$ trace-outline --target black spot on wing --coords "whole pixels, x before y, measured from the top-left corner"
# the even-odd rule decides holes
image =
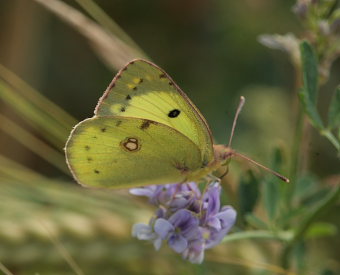
[[[126,100],[131,100],[131,96],[129,95],[127,95],[126,98]]]
[[[140,129],[144,130],[148,128],[149,128],[149,127],[151,123],[149,120],[144,120],[141,125],[140,128]]]
[[[173,118],[174,118],[178,117],[181,111],[177,109],[175,109],[171,110],[168,114],[168,117]]]
[[[94,173],[99,174],[100,172],[100,171],[96,169],[95,168]]]
[[[101,132],[106,132],[107,129],[104,127],[105,128],[101,128]]]
[[[123,112],[127,111],[126,110],[126,108],[125,107],[121,107],[120,111]]]

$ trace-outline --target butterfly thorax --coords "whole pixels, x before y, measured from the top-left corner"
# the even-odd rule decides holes
[[[225,145],[213,145],[214,153],[214,158],[211,162],[204,166],[202,168],[195,171],[191,171],[186,180],[187,181],[196,181],[201,179],[212,173],[221,167],[227,165],[230,159],[234,153],[233,149]]]

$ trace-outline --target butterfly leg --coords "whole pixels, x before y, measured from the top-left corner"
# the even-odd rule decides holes
[[[205,178],[205,179],[207,182],[209,184],[213,182],[218,182],[220,183],[222,178],[216,177],[216,176],[212,174],[208,174]]]

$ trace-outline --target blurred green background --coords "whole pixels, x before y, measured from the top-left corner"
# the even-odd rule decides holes
[[[208,121],[217,143],[227,143],[233,118],[240,95],[246,96],[246,103],[237,126],[233,147],[269,167],[272,152],[276,146],[284,149],[283,173],[287,170],[291,161],[289,157],[294,133],[294,117],[298,101],[293,67],[284,53],[270,50],[257,42],[257,37],[264,33],[302,33],[302,27],[291,10],[295,1],[261,0],[228,1],[218,0],[153,0],[145,1],[97,0],[97,4],[133,39],[154,62],[167,71],[199,108]],[[289,274],[271,270],[277,261],[278,243],[245,241],[221,245],[208,253],[205,264],[199,267],[186,263],[167,249],[155,253],[152,246],[130,238],[131,223],[138,221],[146,222],[152,210],[141,200],[137,200],[123,191],[106,192],[86,190],[78,186],[71,177],[30,150],[30,141],[18,142],[3,126],[0,130],[0,154],[8,159],[2,161],[0,212],[0,261],[15,274],[74,274],[78,268],[72,270],[60,251],[58,243],[63,244],[85,274]],[[116,71],[102,59],[82,34],[33,0],[0,0],[0,63],[78,120],[92,116],[97,101],[112,79]],[[305,167],[316,177],[323,179],[339,173],[340,162],[328,141],[311,130],[310,137],[304,147],[309,157]],[[314,248],[309,256],[309,263],[320,269],[324,264],[313,260],[321,258],[338,267],[336,260],[339,256],[340,238],[327,237],[311,243]],[[34,136],[62,154],[63,145],[61,141],[54,144],[40,132],[45,129],[31,126],[23,114],[4,101],[0,101],[1,113]],[[340,64],[338,60],[332,68],[330,80],[321,90],[319,106],[324,117],[332,92],[339,83]],[[231,189],[235,189],[235,184],[243,167],[249,167],[247,163],[234,161],[229,176]],[[323,220],[339,221],[337,213],[340,209],[339,203]],[[87,14],[75,1],[64,1],[86,15]],[[50,227],[51,234],[46,233],[45,227]],[[259,176],[264,173],[254,170]],[[10,165],[9,159],[16,162]]]

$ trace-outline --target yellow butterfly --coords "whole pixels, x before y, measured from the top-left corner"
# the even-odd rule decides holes
[[[211,132],[207,123],[203,116],[187,96],[163,70],[149,61],[138,59],[130,62],[122,69],[117,74],[99,101],[96,107],[94,117],[85,120],[76,125],[69,138],[66,145],[66,156],[69,167],[77,181],[84,186],[93,187],[118,188],[158,184],[178,183],[197,180],[205,176],[225,164],[232,155],[244,156],[236,152],[226,145],[213,145]]]

